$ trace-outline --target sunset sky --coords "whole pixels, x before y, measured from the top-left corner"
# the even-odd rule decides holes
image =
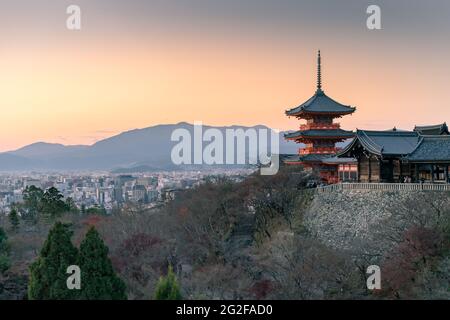
[[[210,125],[249,125],[262,124],[282,130],[296,129],[300,125],[296,119],[285,117],[284,111],[305,101],[314,94],[316,81],[316,53],[319,48],[322,53],[324,91],[337,101],[357,107],[355,114],[340,120],[345,129],[385,129],[394,127],[410,129],[416,124],[434,124],[450,120],[450,18],[450,0],[401,0],[389,1],[341,0],[304,1],[298,0],[64,0],[0,0],[0,151],[11,150],[38,141],[54,142],[66,144],[90,144],[123,131],[151,126],[156,124],[200,121]],[[80,5],[82,12],[82,31],[66,30],[66,7],[71,4]],[[382,30],[367,30],[366,25],[366,9],[370,3],[381,6]]]

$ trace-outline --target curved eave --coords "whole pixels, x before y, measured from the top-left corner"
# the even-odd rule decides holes
[[[335,140],[348,139],[352,138],[356,135],[351,131],[339,130],[330,130],[335,132],[327,132],[328,130],[312,130],[316,134],[308,134],[308,130],[304,131],[297,131],[283,135],[286,140],[309,139],[337,139]]]
[[[383,148],[381,147],[377,144],[363,131],[359,131],[360,134],[358,135],[357,133],[357,136],[362,146],[368,151],[379,156],[383,155],[382,154]]]
[[[337,153],[338,157],[343,155],[347,153],[359,142],[362,147],[371,153],[382,157],[382,153],[383,149],[381,148],[366,135],[363,131],[357,130],[356,136],[354,138],[350,144],[349,144]]]
[[[355,146],[358,141],[358,138],[356,137],[354,137],[354,139],[342,149],[336,153],[337,158],[338,157],[342,156],[350,151]]]
[[[324,139],[329,140],[333,139],[334,140],[344,140],[352,138],[354,136],[297,136],[293,137],[285,137],[286,140],[297,140],[301,139],[314,140],[320,140]]]
[[[328,115],[338,117],[354,113],[356,110],[356,108],[352,107],[351,110],[347,111],[335,112],[324,112],[326,111],[319,112],[315,111],[299,110],[300,111],[288,110],[284,112],[288,116],[293,116],[298,117],[303,116],[324,115]]]
[[[404,155],[403,159],[402,160],[406,162],[413,163],[450,163],[450,159],[436,159],[414,158],[414,156],[418,149],[420,148],[426,137],[432,137],[437,138],[433,136],[421,135],[418,143],[413,151],[407,155]]]
[[[443,122],[445,123],[435,125],[423,126],[417,126],[417,124],[414,128],[414,131],[429,130],[448,130],[448,128],[446,122]]]

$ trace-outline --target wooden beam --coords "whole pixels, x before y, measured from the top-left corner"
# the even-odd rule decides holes
[[[360,177],[360,173],[361,169],[360,162],[361,157],[360,157],[356,160],[358,160],[357,165],[357,181],[359,182],[361,181]]]
[[[399,181],[400,183],[404,181],[401,180],[403,180],[402,178],[403,174],[402,169],[402,164],[401,160],[398,160],[399,166]]]

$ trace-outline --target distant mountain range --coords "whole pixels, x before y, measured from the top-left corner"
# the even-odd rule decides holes
[[[68,170],[72,171],[79,170],[115,170],[116,172],[137,170],[141,171],[164,170],[175,170],[180,168],[171,162],[171,150],[178,142],[171,142],[171,135],[174,130],[180,128],[185,128],[193,135],[193,125],[183,122],[177,124],[159,125],[146,128],[127,131],[100,141],[90,146],[82,145],[64,146],[66,145],[40,142],[29,145],[14,151],[0,153],[0,171],[57,171]],[[282,131],[279,140],[281,154],[296,154],[299,145],[284,140]],[[245,130],[249,128],[262,129],[269,129],[264,126],[245,127],[241,126],[219,127],[203,126],[203,131],[213,127],[224,133],[227,128],[237,129],[241,128]],[[210,143],[204,142],[204,146]]]

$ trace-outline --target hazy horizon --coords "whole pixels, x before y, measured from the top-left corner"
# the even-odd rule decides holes
[[[29,0],[1,1],[0,56],[0,103],[3,112],[0,122],[0,152],[12,150],[40,141],[70,145],[91,145],[97,141],[134,128],[143,128],[159,124],[200,121],[213,126],[239,125],[250,126],[261,124],[284,131],[298,129],[299,121],[285,116],[284,111],[302,103],[314,95],[316,80],[316,51],[321,48],[323,67],[323,88],[327,95],[344,104],[358,107],[355,114],[338,120],[344,129],[385,129],[394,127],[410,129],[417,125],[450,122],[450,91],[445,88],[450,79],[449,43],[447,39],[450,32],[450,1],[436,0],[425,3],[418,0],[377,1],[382,13],[382,30],[369,31],[366,27],[366,8],[373,2],[364,0],[331,1],[258,0],[198,1],[131,0],[126,2],[113,0],[77,0],[82,12],[82,28],[79,32],[66,30],[66,9],[73,1]]]
[[[109,136],[106,136],[98,140],[91,143],[85,144],[68,144],[56,142],[40,141],[35,141],[25,145],[20,146],[15,149],[10,150],[0,151],[0,153],[7,152],[16,151],[22,148],[32,145],[44,143],[47,144],[53,144],[62,145],[67,147],[80,146],[91,146],[100,141],[111,138],[120,134],[125,133],[131,132],[137,130],[141,130],[155,127],[160,126],[174,126],[182,124],[194,125],[194,123],[190,123],[186,121],[181,121],[177,123],[161,123],[148,126],[140,128],[131,128],[121,132],[116,133]],[[213,125],[206,123],[201,123],[205,127],[234,127],[232,126],[247,128],[255,127],[260,126],[264,126],[269,127],[263,124],[247,125],[233,124],[218,126]],[[276,128],[270,128],[276,130]]]

